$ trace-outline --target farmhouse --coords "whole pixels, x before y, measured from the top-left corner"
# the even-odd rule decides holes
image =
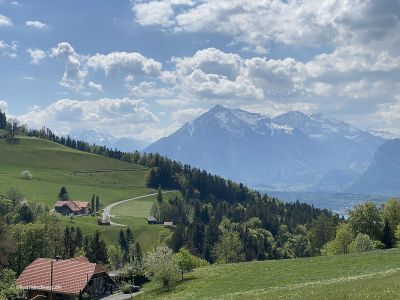
[[[83,215],[90,214],[91,212],[91,208],[89,202],[73,201],[57,201],[55,205],[55,211],[63,215]]]
[[[17,284],[28,293],[28,299],[36,298],[48,298],[53,300],[76,299],[81,294],[88,293],[92,299],[94,297],[98,298],[109,295],[117,289],[117,285],[114,281],[100,265],[88,262],[85,258],[80,257],[64,260],[48,259],[40,258],[31,263],[21,274],[17,280]]]

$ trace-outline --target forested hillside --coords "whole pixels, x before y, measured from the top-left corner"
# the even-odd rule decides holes
[[[109,269],[121,268],[127,278],[148,276],[156,281],[161,280],[168,289],[177,281],[176,270],[186,271],[207,263],[220,264],[259,260],[268,260],[361,252],[393,247],[400,238],[400,200],[391,199],[381,207],[371,202],[357,206],[349,212],[349,219],[345,220],[327,210],[323,210],[300,202],[286,203],[237,183],[164,157],[158,154],[126,153],[57,136],[49,130],[32,131],[12,120],[7,125],[0,142],[2,174],[5,178],[0,185],[0,225],[1,253],[0,266],[9,271],[10,278],[21,272],[25,266],[38,257],[54,257],[58,255],[64,258],[86,256],[90,261],[102,263]],[[100,194],[103,203],[110,203],[134,195],[149,193],[158,189],[158,196],[153,198],[155,203],[134,202],[136,206],[124,210],[123,218],[119,219],[131,226],[124,229],[114,226],[102,230],[92,216],[76,218],[63,217],[48,210],[61,188],[57,199],[70,199],[63,185],[65,181],[71,189],[71,195],[83,195],[88,200]],[[161,230],[161,225],[147,225],[146,215],[152,215],[160,222],[173,222],[173,227]],[[148,264],[153,259],[168,260],[167,270]],[[179,190],[170,196],[163,195],[162,190]],[[142,254],[142,248],[150,251]],[[153,277],[159,271],[161,277]],[[164,278],[164,273],[171,277]]]

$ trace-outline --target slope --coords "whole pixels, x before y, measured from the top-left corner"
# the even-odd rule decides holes
[[[400,139],[395,139],[387,142],[380,147],[375,153],[371,164],[368,168],[352,185],[349,190],[358,192],[359,191],[366,191],[372,193],[395,194],[400,196]]]
[[[400,252],[398,248],[384,251],[376,251],[367,253],[285,260],[243,263],[226,265],[216,265],[200,268],[187,275],[186,279],[178,284],[174,290],[170,292],[163,290],[151,283],[146,286],[144,294],[138,299],[260,299],[387,299],[396,299],[400,290]]]
[[[8,189],[13,188],[20,190],[28,201],[41,203],[52,209],[61,186],[66,187],[72,200],[90,201],[93,194],[99,195],[102,207],[114,202],[138,196],[154,193],[155,191],[145,186],[145,177],[147,170],[140,166],[68,148],[45,140],[34,138],[20,137],[16,143],[10,144],[4,140],[0,140],[0,194],[6,193]],[[156,197],[149,197],[140,201],[147,211],[138,216],[129,217],[129,213],[133,215],[134,207],[130,207],[125,213],[122,220],[117,221],[132,227],[135,234],[141,236],[145,248],[149,247],[158,237],[161,226],[148,226],[145,219],[150,212],[151,206]],[[71,219],[61,217],[61,221],[72,226],[80,226],[85,234],[91,234],[98,230],[103,232],[108,241],[116,241],[120,227],[101,227],[97,225],[97,217],[88,216]],[[33,175],[33,180],[23,180],[20,175],[23,170],[29,170]]]
[[[336,164],[333,169],[347,169],[354,172],[360,173],[366,169],[370,162],[374,153],[386,140],[380,136],[374,135],[367,131],[359,129],[345,122],[327,117],[321,114],[317,114],[307,115],[301,112],[295,111],[291,111],[273,118],[273,121],[279,124],[286,124],[298,129],[317,142],[325,147],[325,152],[336,158]]]
[[[275,189],[282,189],[293,187],[301,188],[312,185],[327,172],[332,163],[329,155],[325,155],[323,147],[300,131],[290,126],[273,123],[268,117],[236,109],[229,109],[218,105],[192,122],[186,124],[175,133],[154,143],[145,149],[146,152],[157,152],[182,162],[205,169],[210,172],[253,186]]]

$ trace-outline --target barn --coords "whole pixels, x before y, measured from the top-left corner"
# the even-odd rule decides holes
[[[91,298],[100,298],[112,294],[118,287],[115,282],[99,264],[89,262],[84,258],[80,257],[65,260],[55,259],[39,258],[26,267],[17,280],[17,284],[26,291],[29,299],[36,298],[58,300],[71,300],[76,298],[85,293],[89,294]]]
[[[75,201],[57,201],[55,205],[55,211],[63,215],[86,215],[91,213],[91,208],[89,202]]]

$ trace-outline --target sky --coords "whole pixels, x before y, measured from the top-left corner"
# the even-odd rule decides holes
[[[132,137],[149,142],[172,133],[186,122],[195,118],[216,104],[261,113],[271,117],[293,110],[309,113],[322,113],[348,122],[360,128],[389,131],[400,135],[400,0],[140,0],[134,1],[84,0],[46,0],[24,1],[0,0],[0,109],[34,128],[46,126],[63,135],[90,129],[96,129],[118,137]]]

